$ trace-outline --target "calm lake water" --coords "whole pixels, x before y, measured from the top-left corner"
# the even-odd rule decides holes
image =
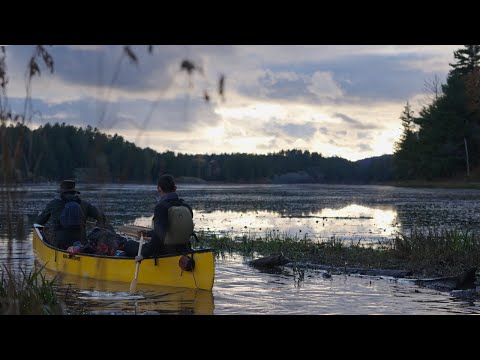
[[[455,227],[480,232],[480,190],[412,189],[381,186],[301,185],[182,185],[178,187],[179,196],[193,206],[195,229],[234,235],[275,232],[322,240],[334,237],[342,241],[376,243],[390,238],[397,232],[406,231],[412,227]],[[328,279],[322,277],[320,271],[306,271],[304,280],[299,286],[295,283],[293,274],[287,269],[281,274],[266,274],[247,266],[241,256],[216,259],[215,285],[212,292],[186,289],[139,285],[140,292],[134,296],[128,293],[129,284],[97,281],[71,277],[62,278],[63,286],[70,291],[69,305],[83,308],[94,314],[360,314],[433,314],[480,313],[479,303],[454,298],[447,293],[417,287],[406,280],[378,277],[334,275]],[[12,269],[31,269],[34,264],[31,227],[36,215],[55,195],[56,184],[31,186],[16,191],[13,196],[14,207],[8,211],[6,198],[0,192],[0,262]],[[80,185],[81,196],[104,210],[113,225],[132,224],[149,226],[157,195],[155,186],[135,185]]]

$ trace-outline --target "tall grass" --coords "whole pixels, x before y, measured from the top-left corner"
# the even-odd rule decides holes
[[[397,257],[407,259],[410,263],[414,270],[445,273],[450,273],[458,271],[463,268],[480,267],[480,236],[477,234],[468,230],[456,229],[446,229],[430,228],[425,230],[413,229],[407,234],[399,234],[393,241],[392,246],[393,250]]]
[[[222,236],[214,234],[200,232],[198,235],[201,246],[210,246],[214,248],[217,258],[237,253],[247,257],[252,257],[275,254],[282,254],[294,262],[297,261],[309,261],[337,266],[344,266],[346,261],[350,261],[352,265],[357,262],[362,263],[368,258],[370,262],[375,262],[375,257],[384,257],[384,252],[374,250],[371,248],[358,243],[348,246],[340,239],[333,237],[326,241],[318,242],[307,237],[291,236],[285,233],[267,232],[264,236],[248,235],[237,237],[226,235]]]
[[[338,267],[354,267],[367,268],[409,270],[422,275],[442,274],[447,275],[457,274],[467,268],[480,267],[480,236],[469,231],[436,229],[420,230],[416,229],[404,234],[399,234],[389,241],[372,244],[350,243],[334,237],[321,242],[310,239],[306,237],[291,236],[274,232],[265,233],[265,236],[247,235],[236,237],[227,235],[223,236],[207,233],[199,233],[199,238],[201,245],[214,247],[217,258],[237,253],[249,258],[278,254],[282,254],[291,260],[294,264],[298,262],[309,262]]]
[[[0,281],[0,315],[61,315],[67,313],[64,304],[60,302],[55,292],[56,284],[56,278],[49,280],[41,272],[42,268],[31,271],[27,273],[21,269],[21,274],[15,274],[10,270],[4,266],[2,270]]]

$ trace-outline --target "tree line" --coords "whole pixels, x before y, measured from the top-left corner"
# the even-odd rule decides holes
[[[177,153],[170,151],[159,153],[150,148],[143,149],[117,135],[108,135],[90,126],[83,128],[61,123],[52,124],[48,123],[33,130],[20,123],[0,126],[1,138],[6,140],[0,148],[0,158],[4,163],[2,167],[15,166],[14,176],[16,182],[47,181],[56,181],[67,178],[74,178],[81,181],[154,183],[160,174],[168,173],[178,177],[201,179],[206,181],[268,183],[377,183],[394,179],[392,155],[387,155],[353,162],[337,157],[327,158],[318,153],[294,149],[265,154],[251,154],[243,153],[200,155]]]
[[[451,68],[448,74],[445,84],[440,84],[437,77],[433,82],[427,82],[430,100],[419,112],[416,117],[408,101],[400,117],[402,122],[403,132],[395,147],[394,160],[394,170],[396,178],[405,180],[416,179],[432,180],[456,178],[469,179],[475,174],[480,162],[480,45],[467,45],[454,52],[455,63],[450,64]]]

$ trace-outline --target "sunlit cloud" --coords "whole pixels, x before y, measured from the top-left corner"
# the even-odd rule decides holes
[[[392,153],[394,144],[401,134],[400,114],[407,101],[418,111],[428,102],[424,89],[424,81],[436,75],[444,82],[454,53],[461,45],[306,45],[284,46],[238,45],[233,46],[183,45],[154,46],[153,54],[149,54],[145,45],[132,46],[139,59],[138,65],[133,64],[123,55],[123,46],[103,45],[69,45],[48,47],[55,60],[55,72],[51,75],[42,67],[41,77],[33,79],[32,88],[33,105],[38,114],[33,121],[32,127],[56,121],[82,126],[90,125],[112,134],[117,133],[140,146],[162,151],[197,153],[249,152],[264,153],[294,148],[318,152],[326,156],[338,156],[352,160]],[[10,81],[8,91],[12,106],[21,113],[26,92],[25,71],[34,46],[7,46],[7,62]],[[179,67],[183,59],[191,59],[202,71],[189,75]],[[218,79],[222,74],[226,76],[225,102],[218,94]],[[204,101],[205,90],[209,96],[209,102]]]
[[[337,98],[343,96],[343,92],[333,78],[333,74],[329,72],[320,72],[316,71],[312,77],[311,84],[307,87],[310,92],[314,94],[319,98],[324,98],[322,97],[331,98]]]

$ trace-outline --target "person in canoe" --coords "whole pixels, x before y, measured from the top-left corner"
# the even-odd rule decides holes
[[[136,262],[141,262],[143,258],[177,252],[190,251],[190,238],[193,233],[193,212],[191,206],[186,203],[183,199],[180,199],[176,191],[177,189],[173,176],[166,174],[159,177],[157,188],[160,198],[154,210],[153,225],[153,230],[141,231],[137,234],[140,236],[142,232],[144,237],[149,237],[152,239],[143,245],[140,256],[138,254],[139,243],[130,239],[124,246],[127,256],[135,256]]]
[[[75,188],[76,184],[74,180],[65,180],[61,182],[58,196],[47,204],[44,210],[37,216],[36,223],[43,225],[47,224],[46,228],[52,230],[45,233],[51,235],[46,237],[48,242],[61,249],[66,249],[78,241],[82,243],[86,243],[86,220],[90,217],[97,220],[97,226],[105,226],[106,221],[105,216],[98,208],[86,201],[82,199],[77,195],[81,193]]]

